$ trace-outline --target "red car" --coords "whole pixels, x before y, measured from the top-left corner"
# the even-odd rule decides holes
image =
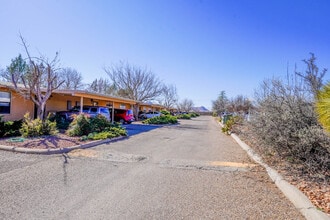
[[[114,121],[122,123],[125,123],[129,124],[133,122],[134,121],[134,117],[133,112],[131,109],[114,109]]]

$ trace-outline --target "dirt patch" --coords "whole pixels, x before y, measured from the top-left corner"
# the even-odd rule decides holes
[[[68,153],[69,156],[78,157],[97,158],[96,157],[98,156],[98,152],[94,150],[80,149],[76,149],[78,150],[74,150]]]
[[[295,186],[306,195],[313,204],[321,210],[326,213],[330,215],[330,185],[329,178],[325,177],[324,178],[324,174],[319,174],[320,177],[317,178],[318,173],[313,176],[309,175],[308,173],[304,172],[302,166],[297,165],[291,163],[278,155],[270,149],[265,148],[259,146],[256,139],[251,132],[247,126],[241,125],[235,127],[235,133],[257,153],[261,156],[264,161],[272,167],[276,169],[288,182]],[[329,177],[329,174],[326,175]]]
[[[61,133],[56,134],[58,135],[52,135],[33,138],[0,138],[0,145],[19,147],[23,148],[36,149],[55,149],[74,146],[84,144],[91,142],[92,141],[83,141],[78,137],[71,137]]]

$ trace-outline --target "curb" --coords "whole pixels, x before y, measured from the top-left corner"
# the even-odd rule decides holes
[[[330,220],[329,216],[323,212],[318,210],[311,202],[306,195],[302,193],[299,189],[288,182],[275,170],[270,167],[265,163],[263,161],[261,157],[250,148],[250,146],[245,143],[236,135],[232,133],[230,135],[239,145],[242,149],[246,151],[250,158],[252,158],[255,162],[259,164],[265,168],[269,176],[276,185],[282,192],[300,212],[307,220]],[[218,122],[221,127],[224,125],[220,122]]]
[[[45,155],[58,154],[67,153],[73,150],[80,149],[84,149],[93,147],[99,145],[107,143],[114,142],[128,138],[129,137],[123,136],[121,137],[120,137],[109,139],[102,140],[90,142],[85,144],[78,145],[70,147],[54,149],[33,149],[17,147],[10,146],[0,145],[0,150],[22,153],[31,154],[40,154]]]

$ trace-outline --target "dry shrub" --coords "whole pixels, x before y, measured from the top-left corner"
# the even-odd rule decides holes
[[[251,122],[253,131],[257,138],[259,143],[263,145],[271,148],[281,156],[284,157],[293,163],[302,164],[303,168],[301,170],[310,174],[322,173],[324,177],[329,177],[330,161],[330,138],[319,124],[317,118],[314,107],[314,99],[313,95],[309,90],[304,80],[298,77],[288,77],[288,82],[286,83],[278,79],[264,81],[260,89],[256,94],[257,107],[257,111]]]

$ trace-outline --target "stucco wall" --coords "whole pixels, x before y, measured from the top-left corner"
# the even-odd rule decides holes
[[[33,116],[34,114],[34,105],[32,101],[30,100],[25,99],[19,94],[13,91],[3,88],[1,88],[0,91],[9,92],[11,93],[11,97],[10,114],[0,114],[2,115],[4,120],[6,121],[11,120],[19,120],[23,118],[25,113],[28,112],[30,112],[30,116]]]
[[[70,101],[73,108],[76,104],[76,102],[80,103],[80,98],[67,95],[52,94],[51,98],[47,101],[46,108],[46,113],[48,114],[49,112],[66,111],[67,109],[67,102]]]

